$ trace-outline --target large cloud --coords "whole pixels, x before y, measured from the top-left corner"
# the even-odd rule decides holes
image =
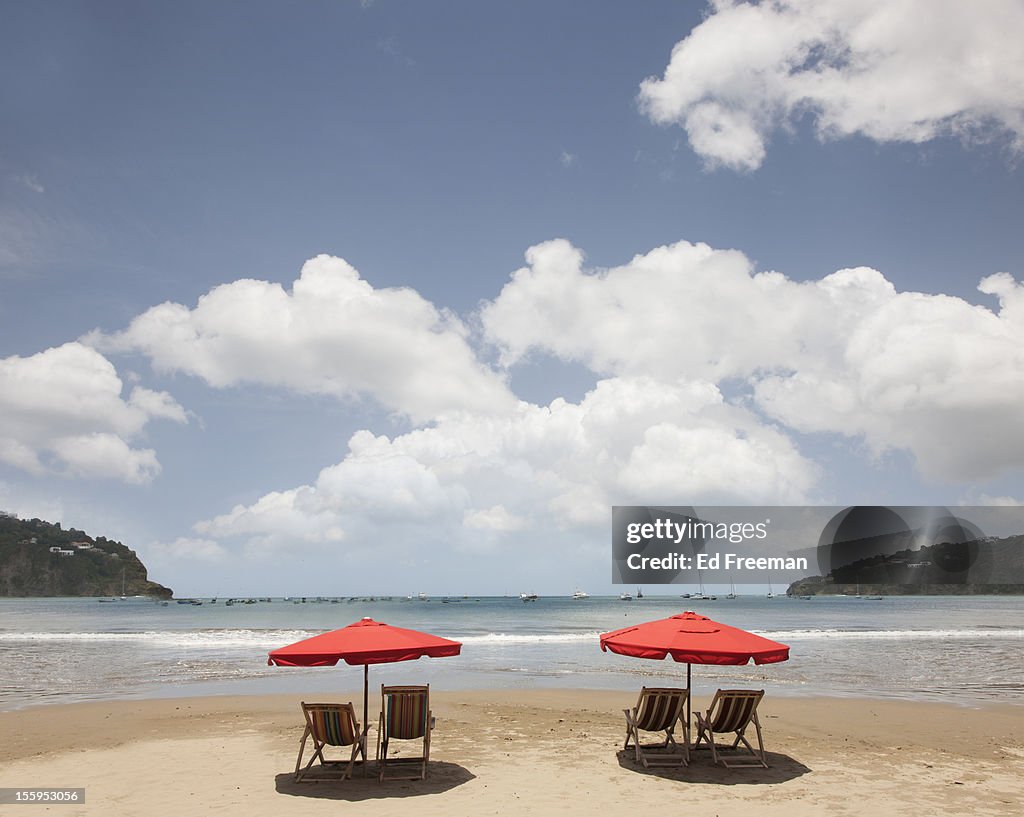
[[[0,360],[0,461],[38,475],[52,469],[71,476],[108,477],[132,483],[145,483],[159,473],[160,467],[153,449],[132,448],[131,440],[140,434],[150,419],[160,418],[186,423],[185,411],[170,395],[135,386],[126,400],[121,397],[123,385],[113,365],[97,351],[79,343],[70,343],[27,357],[13,356]]]
[[[560,399],[545,407],[520,402],[516,410],[503,416],[474,414],[452,415],[432,426],[392,438],[361,431],[353,436],[345,460],[320,472],[314,484],[270,494],[197,526],[197,533],[215,539],[241,538],[253,552],[292,547],[297,540],[319,544],[381,542],[394,547],[402,542],[443,543],[472,551],[508,533],[543,545],[547,533],[580,526],[595,530],[607,525],[611,504],[756,502],[801,504],[813,496],[816,471],[784,434],[760,421],[749,411],[726,404],[716,386],[700,381],[663,382],[648,378],[616,378],[602,381],[577,405]]]
[[[981,290],[1000,299],[998,312],[951,297],[898,292],[879,272],[864,268],[841,270],[816,281],[797,283],[778,273],[756,273],[743,254],[684,242],[656,249],[612,270],[585,271],[581,252],[563,240],[531,247],[527,264],[480,313],[485,333],[500,349],[507,366],[535,352],[580,362],[604,376],[653,376],[666,383],[678,378],[703,378],[715,383],[745,382],[758,406],[772,417],[799,431],[824,431],[863,437],[877,453],[894,447],[911,450],[926,476],[956,479],[988,477],[1024,463],[1024,294],[1008,274],[993,275],[982,282]]]
[[[1019,46],[1024,37],[1024,6],[1017,0],[980,0],[971,4],[949,0],[768,0],[758,3],[717,0],[709,17],[674,48],[663,77],[644,80],[640,92],[641,108],[656,122],[682,125],[694,150],[710,164],[750,170],[761,165],[771,133],[809,112],[823,139],[860,134],[878,141],[922,142],[947,133],[975,140],[1006,136],[1017,151],[1024,146],[1024,63]]]
[[[797,283],[775,272],[755,274],[752,263],[741,253],[682,241],[633,258],[627,265],[600,271],[585,271],[583,253],[564,240],[553,240],[527,250],[527,266],[517,270],[495,300],[482,306],[481,318],[487,337],[499,346],[504,365],[513,365],[535,350],[582,363],[601,375],[645,375],[666,379],[685,377],[716,381],[749,376],[759,370],[802,369],[810,365],[841,365],[846,336],[864,317],[894,296],[895,288],[878,272],[864,268],[842,270],[813,283]]]
[[[388,409],[423,422],[453,410],[493,411],[510,408],[515,402],[498,375],[478,362],[465,339],[465,329],[453,315],[441,312],[412,289],[374,289],[344,260],[323,255],[306,262],[290,293],[274,283],[246,279],[219,286],[200,298],[194,310],[177,303],[164,303],[136,317],[125,331],[110,335],[94,333],[86,339],[102,350],[115,352],[142,351],[159,371],[181,371],[200,377],[215,388],[247,382],[342,398],[370,395]]]
[[[901,447],[912,451],[924,473],[960,481],[983,478],[1024,464],[1024,293],[1007,274],[984,278],[979,288],[998,297],[1002,306],[998,314],[952,297],[902,293],[888,300],[860,322],[846,340],[844,365],[837,367],[815,366],[783,376],[769,376],[755,384],[756,399],[768,412],[790,426],[805,431],[837,431],[863,435],[876,451]]]

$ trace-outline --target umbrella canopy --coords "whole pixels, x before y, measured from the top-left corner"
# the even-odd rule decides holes
[[[459,655],[462,643],[418,631],[391,626],[367,617],[343,628],[308,638],[270,652],[267,664],[281,666],[332,666],[343,660],[349,665],[364,665],[364,712],[363,729],[367,727],[368,705],[368,665],[413,660],[423,657],[443,657]]]
[[[632,657],[661,660],[670,655],[675,661],[687,664],[687,689],[690,690],[690,664],[734,665],[774,663],[789,660],[789,646],[737,628],[717,622],[693,612],[688,611],[663,619],[639,624],[602,634],[600,638],[600,649]],[[689,720],[690,704],[687,698],[687,716]]]
[[[664,619],[643,623],[600,635],[600,649],[628,656],[660,660],[670,655],[676,662],[722,665],[743,665],[752,661],[757,664],[775,663],[787,660],[789,656],[788,646],[738,628],[716,622],[690,611]]]
[[[443,657],[459,655],[462,643],[418,631],[396,627],[366,617],[343,628],[314,636],[270,652],[267,664],[281,666],[333,666],[342,660],[351,665],[363,665],[398,662],[426,657]]]

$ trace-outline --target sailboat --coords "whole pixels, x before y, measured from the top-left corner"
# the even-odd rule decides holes
[[[699,570],[697,571],[699,587],[699,593],[690,597],[697,600],[717,600],[717,597],[712,595],[707,595],[704,590],[701,575]]]
[[[734,580],[730,577],[730,593],[725,597],[728,599],[737,599],[735,592]]]
[[[768,592],[766,598],[771,599],[775,598],[772,588],[771,582],[769,577],[768,582]]]
[[[644,597],[640,587],[638,585],[637,590],[636,597],[637,599],[641,599]]]
[[[119,600],[127,600],[125,593],[125,570],[123,567],[122,574],[122,593]]]

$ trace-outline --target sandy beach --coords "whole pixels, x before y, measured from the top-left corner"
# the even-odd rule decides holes
[[[888,815],[937,814],[1018,815],[1024,812],[1024,707],[964,708],[938,704],[858,699],[765,699],[761,711],[770,769],[728,769],[714,766],[707,751],[697,752],[689,768],[676,771],[642,769],[623,748],[624,721],[621,710],[636,702],[631,694],[588,690],[432,692],[432,706],[437,719],[427,780],[377,782],[374,777],[315,783],[293,783],[292,772],[302,728],[298,700],[353,700],[360,710],[360,693],[162,699],[71,704],[0,713],[0,787],[86,787],[85,805],[38,805],[38,811],[87,815],[310,815],[345,813],[357,804],[361,814],[376,815],[584,814],[659,810],[671,803],[703,815]],[[10,804],[0,812],[18,814],[29,809]],[[371,723],[378,705],[371,691]]]

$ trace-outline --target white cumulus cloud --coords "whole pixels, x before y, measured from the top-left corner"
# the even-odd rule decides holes
[[[511,513],[502,505],[498,504],[489,508],[466,511],[463,518],[463,525],[467,528],[485,531],[492,531],[507,532],[521,529],[527,526],[528,521]]]
[[[873,269],[861,268],[839,271],[817,282],[797,283],[776,272],[757,273],[744,253],[681,241],[634,257],[628,264],[607,270],[585,270],[583,253],[565,240],[553,240],[528,249],[526,267],[516,271],[496,299],[482,306],[481,319],[487,337],[500,347],[502,363],[510,366],[537,351],[580,362],[602,375],[639,375],[671,380],[679,377],[700,378],[715,382],[781,368],[801,368],[814,360],[841,363],[845,335],[863,316],[894,295],[894,287]]]
[[[1024,59],[1019,44],[1024,38],[1024,6],[1017,0],[979,0],[970,4],[951,0],[764,0],[760,2],[714,0],[710,15],[675,46],[662,78],[645,79],[638,95],[642,110],[656,123],[681,125],[693,148],[710,165],[750,171],[761,165],[772,133],[810,114],[822,139],[861,135],[880,142],[923,142],[948,133],[969,140],[1005,138],[1016,151],[1024,147]]]
[[[1005,275],[984,279],[980,289],[998,295],[1003,306],[997,313],[952,297],[900,292],[863,318],[846,339],[843,366],[829,366],[823,361],[790,374],[767,376],[755,385],[756,400],[769,413],[791,427],[806,431],[842,431],[847,434],[862,434],[874,449],[906,448],[913,452],[921,469],[929,475],[962,480],[988,477],[1024,465],[1024,413],[1020,409],[1024,395],[1024,310],[1020,310],[1022,288]]]
[[[217,542],[212,540],[194,537],[180,537],[168,543],[151,543],[146,548],[146,557],[150,567],[171,567],[180,562],[212,565],[224,563],[231,558],[230,552]]]
[[[741,382],[760,410],[791,429],[862,437],[877,454],[890,449],[909,449],[926,477],[952,479],[983,479],[1024,465],[1024,291],[1008,273],[984,278],[979,288],[1000,301],[998,312],[949,296],[896,291],[880,272],[866,268],[840,270],[815,281],[796,282],[777,272],[757,273],[743,254],[682,242],[638,256],[624,266],[603,270],[585,270],[581,251],[559,239],[529,249],[527,266],[515,272],[498,297],[481,309],[485,335],[500,348],[503,362],[510,366],[534,354],[549,354],[585,365],[602,376],[648,377],[667,384],[678,378],[697,378],[716,384]],[[676,439],[680,432],[671,431],[658,439]],[[715,444],[725,451],[731,443],[723,438]]]
[[[750,411],[726,404],[716,386],[705,382],[661,382],[648,378],[618,378],[602,381],[578,404],[559,399],[545,407],[522,402],[509,414],[464,414],[443,418],[433,426],[391,438],[362,431],[353,436],[345,459],[323,470],[313,484],[265,495],[252,504],[199,524],[196,532],[218,539],[238,538],[253,548],[288,549],[295,541],[365,543],[372,538],[389,544],[433,542],[469,550],[495,534],[524,534],[524,541],[543,542],[536,534],[582,526],[599,529],[607,523],[610,505],[673,501],[801,503],[813,496],[816,470],[784,434],[758,420]]]
[[[375,289],[342,259],[322,255],[306,262],[289,292],[276,283],[244,279],[217,287],[201,297],[194,309],[175,303],[163,303],[136,317],[125,331],[112,334],[92,333],[85,340],[105,352],[144,352],[159,371],[188,373],[217,388],[249,383],[347,399],[368,395],[388,409],[422,423],[453,410],[489,411],[506,409],[515,402],[501,378],[477,360],[465,337],[466,330],[457,318],[436,308],[412,289]]]
[[[148,483],[161,469],[153,449],[132,447],[132,440],[140,435],[151,419],[167,419],[182,423],[188,422],[185,411],[170,395],[135,386],[126,400],[122,396],[123,384],[111,362],[89,346],[73,342],[26,357],[15,356],[0,359],[0,461],[38,475],[51,470],[71,476],[115,478],[130,483]]]

